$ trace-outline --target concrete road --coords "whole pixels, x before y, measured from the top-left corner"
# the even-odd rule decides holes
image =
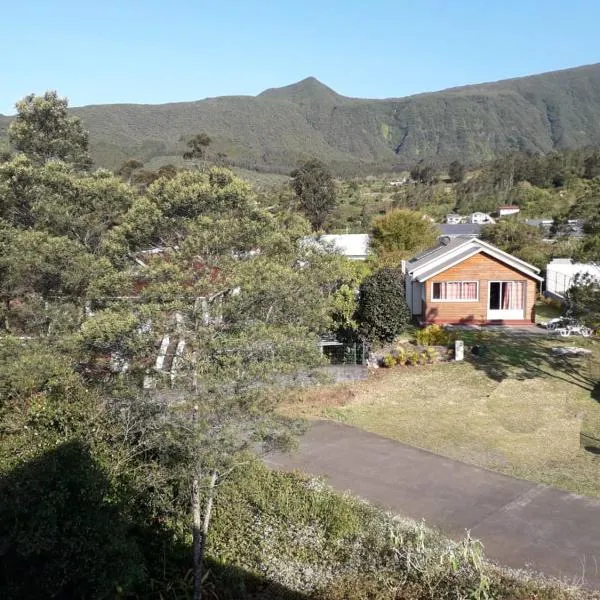
[[[268,462],[272,467],[289,470],[296,469],[319,475],[326,475],[330,484],[338,489],[346,490],[395,512],[418,520],[422,519],[453,537],[463,536],[467,529],[484,544],[486,555],[501,564],[517,568],[526,568],[577,583],[585,582],[585,586],[600,590],[600,500],[570,494],[550,487],[516,479],[446,458],[355,428],[334,422],[320,421],[314,424],[303,438],[299,450],[292,455],[276,454],[269,457]]]

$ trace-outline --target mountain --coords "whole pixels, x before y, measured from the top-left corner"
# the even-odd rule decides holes
[[[185,139],[199,132],[207,132],[213,140],[211,152],[224,152],[234,164],[269,171],[289,171],[300,160],[315,155],[337,168],[346,170],[406,166],[422,159],[445,162],[458,158],[467,162],[477,162],[508,151],[548,152],[554,149],[600,144],[600,63],[576,68],[490,83],[467,86],[402,98],[382,99],[359,99],[342,96],[312,77],[285,87],[269,89],[256,96],[233,96],[210,98],[200,101],[153,105],[122,104],[89,106],[71,109],[73,113],[81,117],[90,134],[92,152],[97,164],[114,168],[131,156],[150,162],[151,166],[178,161],[184,150]],[[8,117],[0,117],[0,136],[8,121]]]

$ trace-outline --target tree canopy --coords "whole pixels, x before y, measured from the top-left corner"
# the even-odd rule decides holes
[[[335,184],[332,174],[324,163],[316,159],[311,159],[300,166],[291,173],[292,181],[292,187],[297,196],[299,209],[311,223],[315,231],[322,228],[327,218],[335,207],[337,201]]]
[[[425,248],[434,246],[440,233],[439,228],[424,215],[418,212],[407,209],[394,209],[383,215],[374,219],[372,229],[372,245],[382,261],[391,264],[409,256]]]
[[[47,91],[41,96],[31,94],[16,103],[17,114],[9,127],[9,139],[12,146],[17,152],[21,152],[31,159],[34,163],[39,165],[44,164],[50,160],[60,160],[71,164],[80,169],[88,169],[91,165],[91,161],[88,151],[88,133],[83,130],[80,119],[68,116],[68,99],[59,97],[56,91]]]
[[[406,326],[410,321],[412,315],[406,303],[405,296],[404,276],[400,268],[384,267],[370,276],[366,277],[359,289],[358,307],[355,318],[358,324],[361,335],[368,340],[384,342],[391,342]]]

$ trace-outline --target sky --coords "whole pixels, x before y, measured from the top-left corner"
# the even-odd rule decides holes
[[[472,83],[478,83],[600,62],[600,2],[596,0],[276,0],[162,0],[23,0],[0,4],[0,114],[14,114],[14,103],[27,94],[55,89],[74,106],[110,103],[158,103],[194,100],[221,95],[244,94],[254,95],[270,87],[284,86],[312,75],[344,96],[373,98],[398,97]]]

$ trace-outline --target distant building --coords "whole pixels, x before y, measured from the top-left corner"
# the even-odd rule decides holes
[[[367,260],[369,253],[369,244],[370,238],[369,234],[328,234],[322,235],[317,238],[313,237],[304,238],[301,242],[304,245],[317,245],[341,254],[351,260]]]
[[[565,223],[560,224],[558,235],[553,235],[551,229],[554,222],[552,219],[528,219],[524,222],[531,226],[537,227],[541,229],[545,239],[549,240],[556,237],[581,238],[585,236],[584,229],[584,222],[581,220],[569,220]]]
[[[473,223],[462,223],[454,224],[444,223],[439,225],[442,236],[453,238],[461,236],[475,237],[479,237],[482,225]]]
[[[546,291],[552,296],[562,299],[566,291],[572,286],[577,275],[586,275],[600,282],[600,265],[592,263],[575,263],[569,258],[556,258],[547,264],[546,273]]]
[[[520,207],[516,205],[503,205],[498,207],[498,211],[497,212],[500,217],[507,216],[519,213],[520,211]]]
[[[451,213],[446,215],[445,219],[445,223],[448,224],[454,225],[462,223],[464,218],[460,215],[455,213]]]
[[[469,217],[469,223],[476,224],[494,224],[495,220],[487,213],[479,212],[473,212]]]
[[[401,186],[406,184],[409,182],[409,178],[407,177],[402,178],[402,179],[389,182],[390,185],[393,186]]]

